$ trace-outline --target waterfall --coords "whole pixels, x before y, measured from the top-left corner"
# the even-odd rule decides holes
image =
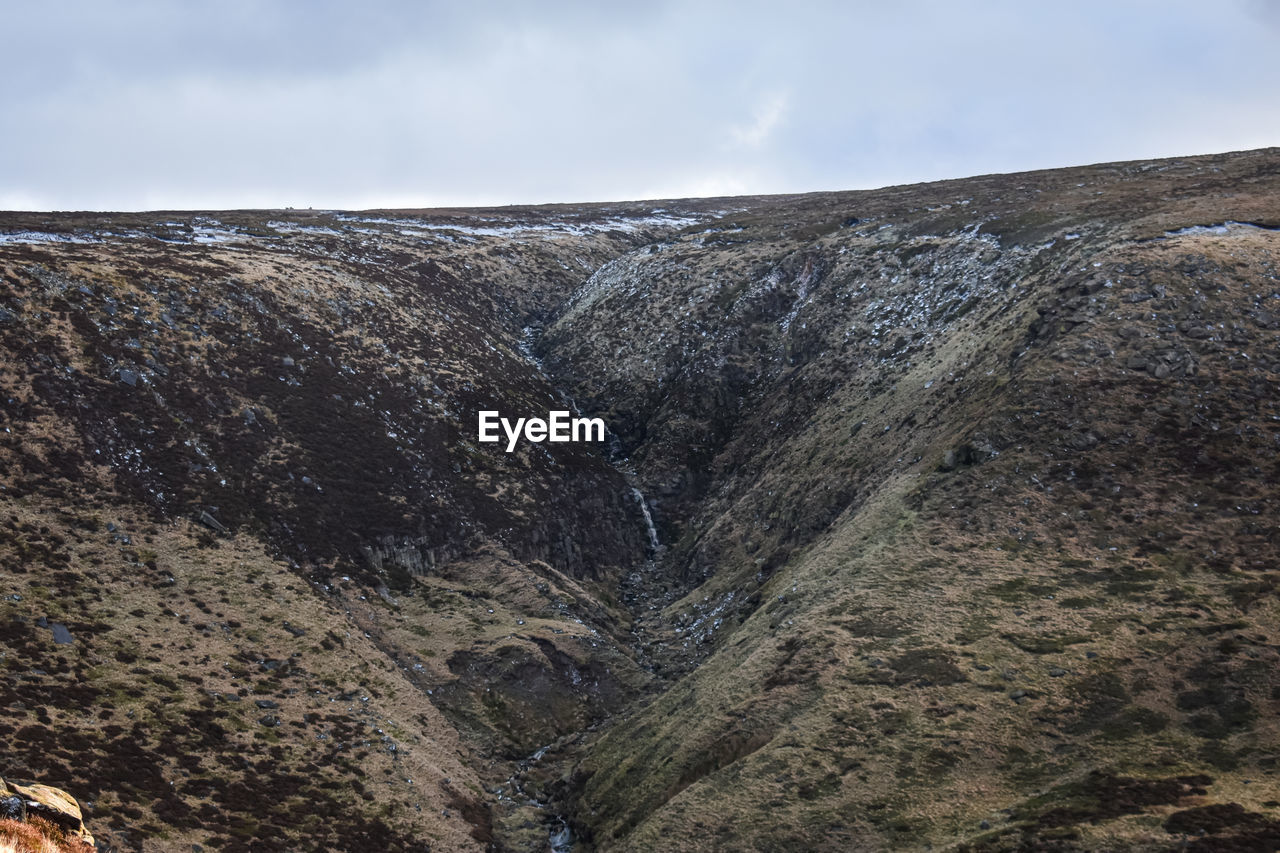
[[[569,853],[573,848],[573,841],[571,832],[569,826],[561,819],[557,818],[559,824],[550,833],[549,840],[551,853]]]
[[[632,493],[640,506],[646,526],[648,535],[650,548],[655,555],[659,553],[662,547],[659,538],[657,530],[653,521],[649,507],[645,498],[638,488],[632,487]]]

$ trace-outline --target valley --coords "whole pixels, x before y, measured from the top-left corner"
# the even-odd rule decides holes
[[[865,191],[466,210],[0,213],[0,726],[7,748],[0,777],[56,786],[77,797],[99,846],[119,850],[692,850],[1273,850],[1280,841],[1280,277],[1280,150],[1268,150],[992,176]],[[607,427],[606,441],[540,440],[518,418]],[[483,411],[511,420],[488,440],[476,424]]]

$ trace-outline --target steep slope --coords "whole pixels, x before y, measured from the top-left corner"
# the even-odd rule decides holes
[[[1280,833],[1277,778],[1280,617],[1276,605],[1280,283],[1280,155],[1270,152],[1004,176],[864,193],[770,200],[704,231],[665,240],[606,265],[579,293],[543,341],[551,371],[587,409],[609,413],[669,542],[667,587],[679,600],[652,616],[653,657],[686,676],[595,742],[577,770],[577,821],[601,849],[653,850],[679,837],[685,849],[875,849],[957,845],[971,849],[1169,848],[1180,833],[1211,832],[1195,849],[1271,849]]]
[[[1280,398],[1280,154],[1277,150],[978,178],[868,192],[470,211],[0,214],[0,732],[9,746],[0,775],[59,786],[80,799],[92,834],[119,849],[543,850],[568,820],[577,850],[1128,849],[1271,850],[1280,832],[1276,457]],[[514,453],[475,440],[478,409],[539,416],[554,407],[605,417],[610,445],[524,444]]]
[[[84,800],[101,839],[126,849],[170,849],[181,841],[227,849],[465,849],[490,840],[489,791],[511,773],[506,763],[620,708],[649,678],[618,644],[630,621],[611,596],[616,577],[643,562],[647,540],[641,509],[600,445],[527,445],[514,454],[476,441],[475,411],[544,412],[565,402],[521,349],[526,332],[604,260],[677,227],[696,214],[600,207],[522,211],[347,216],[297,212],[151,216],[7,215],[0,243],[0,396],[0,497],[5,775],[61,785]]]

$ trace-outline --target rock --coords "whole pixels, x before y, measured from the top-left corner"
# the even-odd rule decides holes
[[[8,782],[0,777],[0,816],[26,821],[33,816],[38,816],[62,829],[69,836],[84,843],[90,851],[94,845],[94,839],[84,825],[81,809],[74,797],[59,789],[39,784],[23,785]],[[4,835],[0,835],[0,842],[6,842]],[[4,845],[0,844],[0,849],[7,849]],[[21,818],[14,814],[20,812]],[[52,847],[47,849],[64,849]]]
[[[14,795],[0,798],[0,819],[9,819],[21,821],[25,821],[27,813],[25,801],[20,796]]]
[[[1097,446],[1100,440],[1092,431],[1087,431],[1073,436],[1068,442],[1071,447],[1079,451],[1089,450]]]
[[[1058,668],[1050,669],[1048,673],[1050,677],[1056,677],[1054,678],[1065,676],[1068,672],[1064,669]]]
[[[280,722],[279,718],[277,716],[268,714],[259,718],[258,722],[265,727],[275,727],[279,726]]]
[[[228,532],[223,524],[206,511],[202,510],[197,518],[200,523],[220,533]]]
[[[118,375],[120,381],[132,387],[136,386],[140,375],[135,371],[127,368],[123,368],[119,370]]]
[[[1169,366],[1162,362],[1160,362],[1150,367],[1150,371],[1153,376],[1158,379],[1165,379],[1170,375],[1171,371]]]
[[[55,644],[62,644],[69,645],[74,643],[74,639],[66,626],[59,623],[51,623],[50,628],[52,632]]]
[[[1146,357],[1140,354],[1135,354],[1128,357],[1125,364],[1128,369],[1135,370],[1142,370],[1146,369],[1148,362]]]
[[[983,454],[971,444],[966,443],[947,450],[939,467],[943,470],[952,470],[957,467],[977,464],[983,460]]]
[[[254,701],[257,707],[264,710],[269,710],[278,709],[279,705],[276,701],[261,699]]]
[[[979,825],[980,830],[987,830],[991,828],[990,822],[986,820],[982,820]]]

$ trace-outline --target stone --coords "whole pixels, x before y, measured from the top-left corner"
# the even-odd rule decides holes
[[[0,809],[7,808],[22,811],[24,820],[36,815],[60,827],[68,834],[93,847],[95,841],[84,825],[82,812],[77,801],[63,790],[40,784],[23,785],[7,782],[0,777]],[[20,805],[11,803],[16,799]]]
[[[269,710],[278,709],[279,705],[276,701],[261,699],[254,701],[257,707],[264,710]]]
[[[27,813],[25,801],[20,796],[12,795],[13,796],[0,797],[0,819],[8,819],[22,821],[26,819]]]
[[[202,510],[197,518],[200,523],[220,533],[227,532],[225,526],[208,512]]]
[[[1072,448],[1082,451],[1091,449],[1097,446],[1100,440],[1091,430],[1074,435],[1068,442]]]
[[[55,644],[69,645],[74,643],[74,639],[67,627],[59,623],[50,623],[50,628],[52,632]]]

